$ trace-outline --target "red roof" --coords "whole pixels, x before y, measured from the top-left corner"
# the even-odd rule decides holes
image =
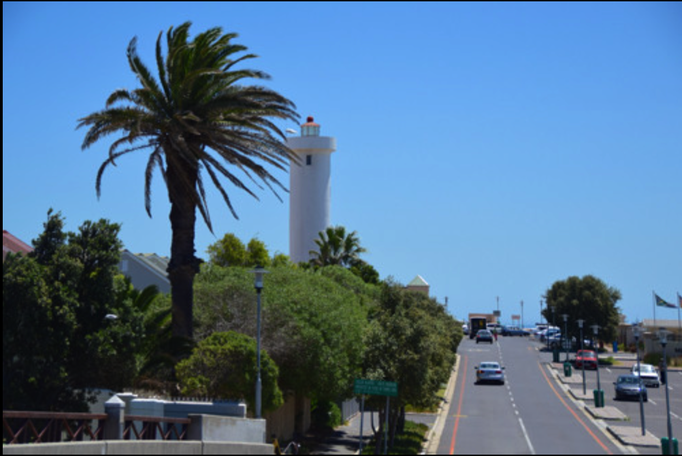
[[[35,250],[30,246],[14,236],[6,230],[3,230],[3,261],[8,252],[15,253],[21,253],[25,255]]]

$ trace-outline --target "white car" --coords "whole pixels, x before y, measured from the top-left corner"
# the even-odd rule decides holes
[[[643,384],[648,387],[660,388],[660,380],[659,375],[654,366],[650,364],[640,364],[640,369],[638,372],[638,367],[636,363],[631,369],[632,375],[636,376],[640,376]]]
[[[504,384],[505,380],[503,372],[505,368],[500,366],[499,362],[482,362],[479,366],[475,366],[476,374],[476,383],[489,382],[494,382]]]

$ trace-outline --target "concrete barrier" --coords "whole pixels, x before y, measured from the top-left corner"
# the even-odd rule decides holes
[[[266,420],[262,419],[251,419],[206,415],[195,415],[189,414],[190,423],[187,436],[188,440],[200,440],[204,442],[234,442],[266,444]]]
[[[101,441],[99,442],[62,443],[29,444],[19,445],[3,445],[3,454],[12,455],[72,455],[87,454],[106,455],[161,454],[179,455],[192,454],[198,455],[229,454],[274,454],[273,445],[235,442],[167,441]]]

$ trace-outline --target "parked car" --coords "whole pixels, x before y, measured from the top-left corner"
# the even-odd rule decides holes
[[[467,324],[466,323],[462,325],[463,334],[465,335],[469,335],[469,329]]]
[[[550,348],[555,349],[553,348],[558,348],[563,350],[565,348],[562,344],[563,338],[562,340],[562,335],[559,331],[559,333],[554,333],[547,338],[546,341]]]
[[[575,364],[576,369],[579,369],[583,368],[583,363],[585,369],[597,369],[598,365],[597,357],[595,352],[591,350],[578,350],[576,355]]]
[[[493,334],[488,330],[479,330],[476,335],[476,343],[483,342],[488,342],[493,343]]]
[[[552,338],[556,336],[561,334],[561,330],[556,328],[550,328],[540,333],[540,341],[545,342],[548,338]]]
[[[505,380],[503,372],[505,368],[500,366],[499,362],[482,362],[479,366],[475,366],[476,372],[476,383],[489,382],[494,382],[504,384]]]
[[[501,325],[497,323],[488,323],[487,325],[487,329],[492,332],[496,332],[499,334],[503,333],[502,332],[502,325]]]
[[[505,336],[529,336],[530,332],[515,326],[507,326],[503,328],[502,335]]]
[[[643,401],[648,401],[648,395],[646,387],[640,380],[638,376],[628,374],[630,375],[620,375],[614,383],[616,400],[629,398],[638,399],[640,394],[640,384],[641,386],[641,393]]]
[[[635,364],[632,368],[631,373],[635,376],[640,376],[645,386],[659,388],[661,383],[661,381],[658,373],[654,366],[650,364],[640,364],[640,370],[638,370],[638,366]]]

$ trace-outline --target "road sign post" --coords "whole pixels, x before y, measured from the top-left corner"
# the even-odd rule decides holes
[[[364,416],[364,395],[373,395],[386,396],[386,418],[384,444],[384,452],[387,453],[388,421],[388,417],[390,405],[390,397],[396,397],[398,394],[398,384],[395,382],[361,379],[356,379],[354,383],[354,393],[362,396],[362,416]],[[362,450],[362,433],[363,419],[361,416],[360,443],[360,450]]]

